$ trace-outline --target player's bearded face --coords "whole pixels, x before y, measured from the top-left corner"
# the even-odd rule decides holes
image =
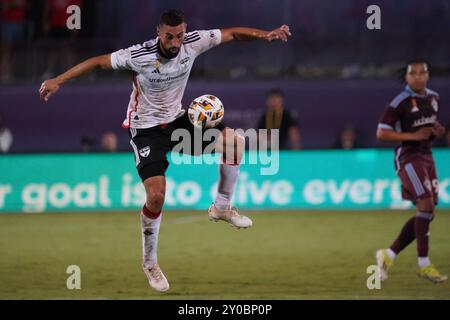
[[[175,58],[178,54],[180,50],[185,35],[186,29],[186,24],[183,23],[177,26],[170,26],[164,25],[158,26],[158,35],[160,39],[160,48],[165,57],[171,59]]]
[[[412,64],[408,66],[407,73],[405,79],[408,85],[415,91],[422,91],[425,89],[428,79],[429,81],[429,76],[428,67],[427,65],[423,63],[418,63],[420,64]]]

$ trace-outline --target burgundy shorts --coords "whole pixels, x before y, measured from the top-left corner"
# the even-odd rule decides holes
[[[398,175],[402,183],[402,198],[411,201],[415,204],[419,200],[428,198],[432,198],[434,200],[434,204],[437,205],[438,201],[438,196],[439,186],[434,161],[426,161],[417,159],[406,163],[398,170]]]

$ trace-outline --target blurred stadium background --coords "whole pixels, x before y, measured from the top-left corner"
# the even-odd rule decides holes
[[[399,182],[394,173],[392,146],[375,141],[375,132],[378,119],[386,103],[402,89],[398,70],[410,59],[422,56],[432,63],[432,78],[428,86],[441,94],[440,122],[450,127],[450,2],[445,0],[419,1],[313,0],[198,1],[88,0],[2,0],[0,88],[0,132],[11,132],[12,143],[3,142],[0,164],[0,299],[58,298],[243,299],[450,299],[448,283],[436,287],[415,277],[415,244],[403,253],[388,282],[379,290],[368,290],[366,268],[374,262],[374,253],[377,248],[389,245],[412,210],[410,205],[400,200]],[[120,127],[131,91],[131,74],[99,71],[64,86],[48,104],[40,103],[37,92],[42,81],[91,56],[107,53],[153,38],[160,13],[169,8],[178,8],[186,12],[189,30],[242,26],[272,29],[284,23],[289,24],[293,34],[288,43],[234,43],[211,50],[197,59],[185,95],[184,104],[205,93],[216,94],[225,104],[227,125],[241,129],[255,128],[265,108],[266,93],[274,87],[284,91],[286,108],[292,113],[301,134],[301,150],[286,150],[281,153],[277,176],[261,176],[258,166],[244,164],[235,199],[236,204],[254,219],[254,228],[240,233],[223,224],[210,224],[204,212],[211,200],[217,173],[216,166],[200,165],[184,167],[172,165],[167,174],[169,184],[159,250],[160,262],[173,287],[168,295],[154,295],[140,269],[140,247],[138,211],[145,199],[135,169],[127,133]],[[432,224],[431,257],[444,273],[450,273],[450,140],[435,141],[437,166],[441,185],[441,195],[437,218]],[[48,6],[67,6],[73,3],[80,4],[82,12],[82,29],[76,32],[60,32],[57,18],[48,14]],[[82,269],[82,290],[67,290],[65,269],[74,263]],[[366,9],[371,3],[381,6],[382,30],[366,29]],[[105,133],[117,140],[116,152],[106,152],[101,148]],[[350,128],[353,133],[348,149],[339,145],[341,130]],[[18,28],[13,41],[7,41],[6,31],[11,21]],[[13,2],[20,9],[9,15],[3,10]]]

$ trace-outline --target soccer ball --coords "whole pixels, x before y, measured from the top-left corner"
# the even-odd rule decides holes
[[[194,126],[198,128],[204,128],[202,129],[211,128],[216,126],[222,121],[224,114],[224,108],[222,102],[214,95],[207,94],[196,98],[192,101],[189,107],[188,111],[188,115],[189,119]]]

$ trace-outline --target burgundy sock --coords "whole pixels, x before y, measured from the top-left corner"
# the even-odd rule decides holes
[[[428,212],[418,212],[416,216],[415,227],[415,232],[417,244],[417,249],[418,257],[427,257],[428,253],[429,235],[428,237],[430,223],[433,218],[433,214]]]
[[[399,253],[411,243],[415,238],[415,223],[416,217],[413,217],[406,222],[397,238],[393,243],[390,248],[393,251],[397,254]]]
[[[160,211],[156,213],[151,212],[146,206],[145,204],[142,209],[142,214],[146,217],[150,219],[156,219],[160,216],[161,212],[162,211]]]

